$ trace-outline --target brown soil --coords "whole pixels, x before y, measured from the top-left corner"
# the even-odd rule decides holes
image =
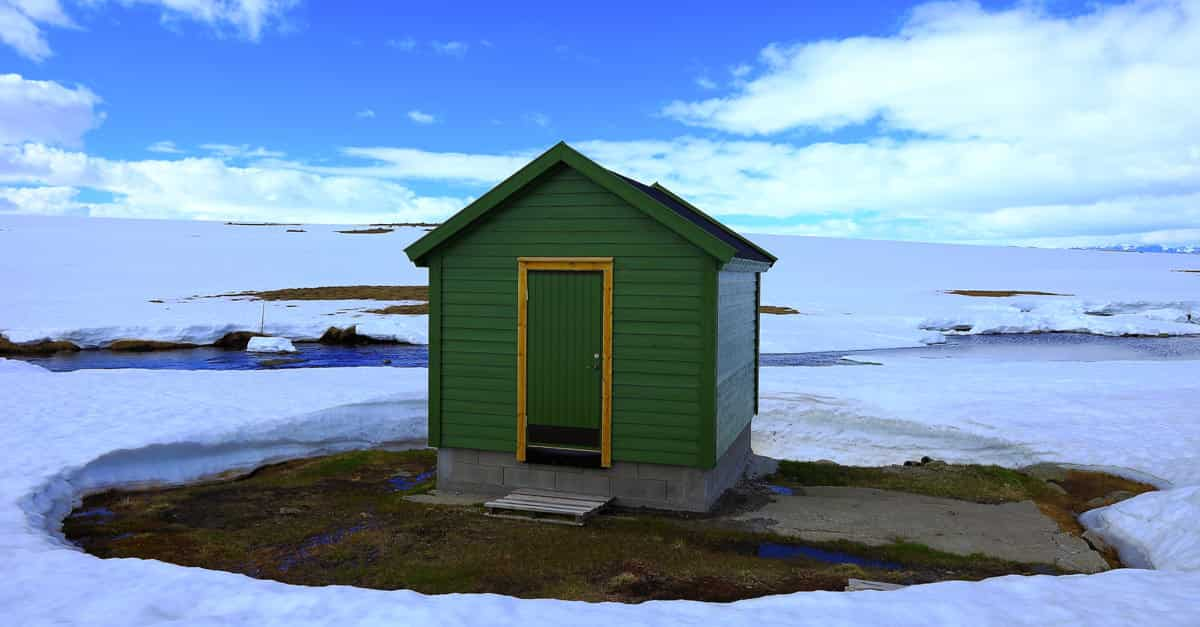
[[[352,346],[371,344],[405,344],[405,342],[395,342],[388,340],[380,340],[366,336],[358,335],[356,327],[352,325],[343,329],[331,326],[322,335],[318,342],[324,344]]]
[[[375,228],[341,230],[337,231],[338,233],[349,234],[380,234],[391,233],[395,229],[387,228],[377,227]]]
[[[6,336],[0,334],[0,355],[45,355],[60,352],[76,352],[82,349],[70,341],[57,341],[45,340],[32,342],[18,343],[11,342]]]
[[[391,315],[397,314],[404,315],[427,314],[429,308],[428,303],[410,305],[395,305],[377,309],[369,309],[365,311],[368,313]]]
[[[974,297],[996,298],[1009,297],[1020,295],[1061,296],[1073,296],[1073,294],[1057,293],[1033,290],[947,290],[943,293]]]
[[[333,286],[302,288],[293,288],[259,291],[248,291],[220,294],[211,297],[249,297],[262,300],[428,300],[428,286],[394,286],[358,285],[356,286]]]
[[[230,349],[243,350],[247,347],[249,341],[252,337],[263,336],[260,333],[248,331],[234,331],[226,334],[216,341],[213,346]]]
[[[800,314],[801,312],[791,307],[786,306],[762,305],[759,309],[760,313],[766,314],[787,315]]]
[[[123,339],[114,341],[106,347],[110,350],[120,352],[147,352],[164,350],[185,349],[196,348],[198,344],[162,341],[129,339]]]
[[[163,489],[108,492],[89,496],[63,524],[64,535],[88,552],[103,558],[145,558],[239,573],[301,585],[351,585],[381,589],[409,589],[428,594],[462,592],[507,594],[521,597],[633,602],[657,599],[688,599],[723,602],[798,591],[843,589],[849,577],[901,583],[920,583],[949,579],[977,579],[1004,574],[1038,572],[1032,567],[975,556],[954,556],[907,543],[872,548],[845,542],[809,545],[870,559],[903,563],[899,571],[828,563],[804,557],[765,559],[756,554],[762,542],[791,544],[795,541],[771,534],[726,529],[702,519],[629,511],[598,517],[582,528],[484,517],[480,507],[409,502],[403,495],[428,491],[436,455],[432,450],[399,452],[363,451],[286,462],[264,467],[238,478]],[[408,483],[399,487],[393,482],[399,477]]]

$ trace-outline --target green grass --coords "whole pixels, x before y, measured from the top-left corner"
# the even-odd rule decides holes
[[[775,479],[782,483],[803,486],[830,486],[871,488],[900,491],[988,504],[1029,500],[1042,500],[1052,493],[1043,481],[1014,470],[991,465],[954,465],[937,463],[918,466],[870,467],[844,466],[829,463],[781,461]]]

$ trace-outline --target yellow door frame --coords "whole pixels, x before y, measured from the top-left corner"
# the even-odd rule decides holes
[[[527,416],[526,397],[527,327],[528,271],[601,271],[603,276],[602,378],[601,467],[611,467],[612,337],[613,257],[518,257],[518,301],[517,354],[518,358],[517,375],[517,461],[526,461],[526,438]]]

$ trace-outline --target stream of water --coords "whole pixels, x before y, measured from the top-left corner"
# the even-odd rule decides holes
[[[1200,337],[1135,338],[1071,334],[1020,334],[1005,335],[949,336],[945,344],[914,348],[762,354],[759,363],[765,367],[794,366],[820,367],[869,364],[874,356],[906,355],[930,358],[990,358],[1014,361],[1200,360]],[[426,367],[428,358],[427,347],[423,345],[381,344],[358,346],[340,346],[298,342],[296,354],[267,354],[209,347],[139,353],[90,350],[24,359],[53,371],[126,368],[190,370],[238,370],[365,366]]]

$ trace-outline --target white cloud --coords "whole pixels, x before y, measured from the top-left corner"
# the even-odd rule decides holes
[[[409,148],[391,147],[347,147],[341,153],[348,157],[372,161],[371,165],[330,167],[289,163],[288,167],[325,174],[412,180],[443,181],[489,185],[497,183],[528,163],[538,152],[531,151],[502,155],[447,152],[435,152]]]
[[[385,45],[389,47],[404,51],[410,51],[414,50],[417,44],[416,40],[410,37],[405,37],[398,39],[390,39],[385,42]]]
[[[102,100],[84,86],[68,87],[52,81],[28,80],[17,74],[1,74],[0,79],[0,144],[33,141],[54,144],[76,145],[80,143],[84,134],[101,123],[104,116],[95,110]]]
[[[412,121],[418,124],[426,125],[434,123],[436,120],[434,115],[417,110],[412,110],[407,113],[407,117]]]
[[[75,200],[78,190],[71,187],[62,187],[43,186],[39,187],[0,187],[0,212],[28,213],[50,215],[59,215],[79,212],[82,208]]]
[[[162,140],[153,143],[147,147],[147,150],[151,152],[167,154],[182,154],[184,151],[178,148],[173,141],[166,140]]]
[[[214,156],[225,160],[238,159],[275,159],[285,157],[285,152],[270,150],[263,147],[252,147],[248,144],[236,145],[217,143],[200,144],[200,148],[209,152]]]
[[[257,42],[268,27],[282,25],[288,12],[299,0],[110,0],[90,0],[84,4],[94,5],[119,4],[124,6],[141,5],[156,7],[162,11],[162,23],[169,25],[177,21],[184,20],[203,22],[216,29],[231,30],[239,37]],[[71,28],[77,27],[57,0],[0,0],[0,41],[11,47],[21,55],[35,61],[41,61],[53,54],[42,29],[47,26]]]
[[[451,56],[461,57],[465,55],[469,49],[469,45],[464,42],[458,41],[449,41],[445,42],[437,41],[432,41],[431,45],[434,51],[440,54]]]
[[[771,134],[792,129],[831,130],[879,119],[884,128],[958,139],[1078,141],[1097,146],[1111,138],[1157,140],[1200,126],[1200,118],[1189,114],[1200,85],[1200,6],[1193,2],[1134,2],[1068,18],[1046,16],[1035,2],[1000,12],[988,12],[971,3],[937,3],[917,7],[896,36],[851,38],[793,45],[771,44],[760,53],[761,74],[730,95],[699,101],[670,103],[663,112],[686,123],[747,135]]]
[[[1200,117],[1194,114],[1200,83],[1200,3],[1137,1],[1121,5],[1095,5],[1089,12],[1062,18],[1047,14],[1039,3],[1021,3],[1004,11],[987,11],[972,3],[934,3],[915,8],[896,35],[765,46],[756,67],[735,69],[735,86],[727,95],[701,100],[672,102],[662,112],[685,123],[743,136],[780,136],[776,141],[672,140],[657,148],[617,143],[612,148],[693,194],[701,195],[715,211],[781,218],[803,216],[805,230],[829,220],[829,229],[852,223],[881,237],[1001,241],[1040,237],[1095,236],[1122,229],[1180,233],[1196,215],[1187,208],[1200,189]],[[842,143],[820,142],[821,134],[842,129],[858,139]]]
[[[355,117],[362,119],[372,119],[376,117],[374,110],[368,108],[356,112]]]
[[[37,188],[0,188],[1,203],[18,211],[57,213],[82,210],[93,216],[201,219],[243,219],[341,223],[373,221],[420,221],[441,220],[463,206],[470,198],[442,196],[421,196],[395,182],[356,176],[331,176],[280,167],[236,167],[216,158],[128,161],[110,160],[37,144],[0,147],[0,182],[46,186]],[[82,186],[114,194],[115,202],[78,204],[71,201],[74,189]]]
[[[551,118],[546,114],[539,112],[533,112],[524,115],[523,119],[528,122],[543,128],[549,127],[551,123]]]
[[[704,89],[710,90],[715,89],[718,87],[717,83],[710,78],[706,76],[700,76],[695,79],[695,83],[700,87]]]

